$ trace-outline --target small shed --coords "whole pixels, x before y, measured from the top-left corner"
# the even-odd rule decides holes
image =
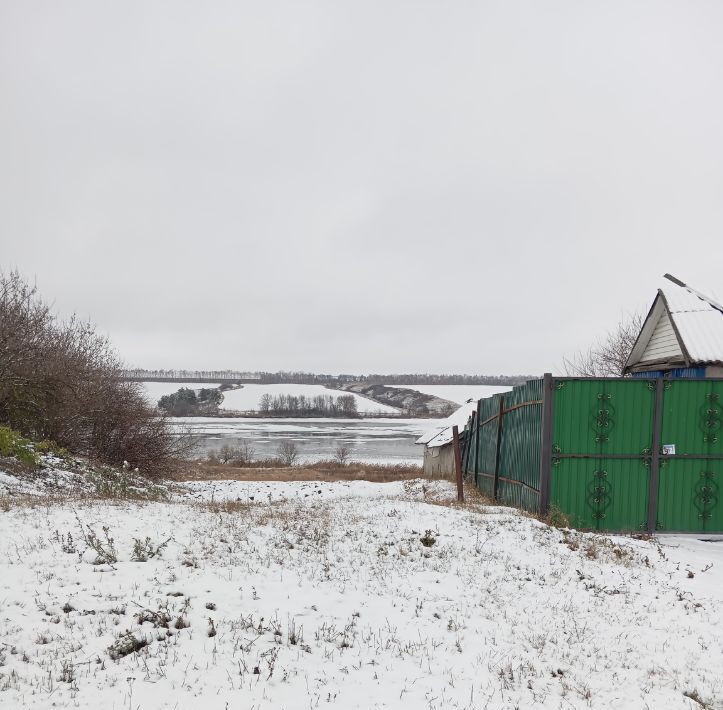
[[[723,306],[667,273],[667,282],[659,289],[624,368],[623,374],[635,377],[673,377],[700,378],[723,377]]]
[[[477,406],[477,400],[469,399],[447,418],[440,421],[438,426],[431,429],[416,440],[417,444],[425,445],[424,453],[423,468],[425,475],[436,476],[455,476],[455,467],[452,430],[455,425],[462,431]]]

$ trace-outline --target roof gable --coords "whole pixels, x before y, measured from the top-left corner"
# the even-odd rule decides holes
[[[656,323],[640,358],[640,363],[667,361],[672,360],[679,362],[685,362],[685,357],[674,328],[667,308],[662,308]]]

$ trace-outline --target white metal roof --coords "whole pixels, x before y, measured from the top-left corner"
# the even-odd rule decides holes
[[[438,425],[428,431],[416,440],[416,444],[425,444],[430,448],[440,447],[451,442],[453,437],[452,431],[452,427],[457,425],[461,433],[469,418],[476,409],[478,400],[470,399],[462,405],[451,415],[445,419],[440,421]]]
[[[675,333],[685,366],[723,363],[723,307],[715,301],[676,279],[667,281],[661,286],[626,365],[626,371],[637,366],[644,365],[648,362],[649,344],[669,317]]]
[[[723,362],[723,308],[715,302],[687,287],[681,287],[671,284],[662,289],[672,320],[691,362],[712,363]]]

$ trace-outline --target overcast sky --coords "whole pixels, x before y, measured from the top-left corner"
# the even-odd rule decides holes
[[[0,268],[19,268],[64,315],[75,311],[109,334],[127,363],[144,367],[299,369],[321,372],[407,372],[532,373],[559,371],[563,356],[584,346],[630,311],[648,308],[664,271],[723,299],[723,3],[717,1],[402,1],[124,2],[0,0]]]

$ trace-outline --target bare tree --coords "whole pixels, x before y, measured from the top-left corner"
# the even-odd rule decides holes
[[[259,404],[259,410],[262,412],[269,412],[271,408],[272,400],[272,395],[268,393],[264,393],[260,399]]]
[[[293,466],[297,461],[299,454],[297,445],[292,441],[288,440],[284,440],[281,444],[278,451],[279,457],[284,465],[289,466]]]
[[[620,321],[616,327],[596,342],[585,351],[580,351],[570,359],[564,357],[564,367],[566,375],[580,377],[598,377],[621,376],[625,365],[640,332],[643,322],[643,316],[639,313],[635,313]]]
[[[346,465],[351,457],[352,449],[350,446],[343,444],[339,444],[335,451],[334,458],[335,462],[341,465]]]

